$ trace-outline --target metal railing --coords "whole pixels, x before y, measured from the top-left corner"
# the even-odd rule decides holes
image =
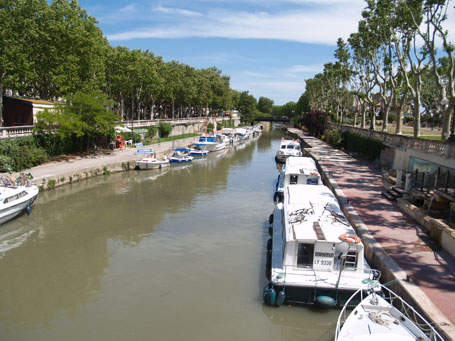
[[[452,145],[446,142],[416,138],[408,136],[392,134],[376,131],[349,126],[332,123],[328,123],[328,127],[335,129],[339,129],[342,131],[349,131],[357,134],[363,136],[375,139],[380,141],[387,145],[401,148],[417,150],[429,154],[441,156],[448,158],[455,158],[455,146]]]
[[[163,119],[146,120],[122,121],[121,124],[128,127],[132,126],[138,128],[142,128],[150,126],[159,125],[160,122],[165,122],[177,124],[194,123],[201,123],[207,120],[212,120],[219,121],[231,119],[226,116],[224,117],[195,117],[185,118]],[[0,139],[14,138],[33,135],[33,125],[26,126],[20,126],[4,127],[0,127]]]
[[[452,196],[455,198],[455,174],[449,170],[443,170],[439,167],[436,171],[432,172],[420,172],[417,170],[414,171],[413,176],[413,187],[419,190],[423,193],[429,193],[434,190],[439,190],[439,191]]]
[[[394,292],[385,286],[381,285],[383,295],[382,298],[395,308],[405,317],[413,323],[432,341],[442,341],[444,340],[441,335],[437,332],[430,322],[429,322],[410,305]],[[335,335],[335,340],[337,340],[341,330],[348,317],[347,310],[350,305],[349,303],[360,296],[360,301],[364,300],[365,290],[359,289],[350,297],[341,310],[337,323]]]

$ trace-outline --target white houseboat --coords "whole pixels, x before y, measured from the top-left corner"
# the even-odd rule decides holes
[[[275,159],[277,162],[281,162],[284,163],[288,157],[297,157],[302,156],[301,146],[299,141],[295,140],[285,140],[284,137],[281,141],[279,149],[277,150]]]
[[[325,306],[342,306],[357,289],[362,288],[367,289],[369,284],[376,285],[378,272],[370,269],[364,257],[364,246],[343,214],[333,193],[326,186],[295,185],[285,188],[283,203],[278,203],[271,217],[272,229],[272,238],[268,245],[268,266],[270,266],[270,282],[264,289],[264,298],[270,304],[280,305],[284,301],[293,303],[312,304],[317,304]]]
[[[302,184],[311,185],[322,185],[321,177],[314,160],[309,157],[292,157],[287,159],[278,177],[274,197],[274,201],[280,202],[283,200],[285,188],[290,185]]]

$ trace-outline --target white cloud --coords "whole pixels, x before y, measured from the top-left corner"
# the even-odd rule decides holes
[[[324,66],[319,64],[317,65],[295,65],[291,67],[288,71],[288,72],[293,73],[318,73],[323,71]]]
[[[167,14],[172,14],[186,16],[202,16],[202,14],[197,12],[184,9],[172,8],[165,7],[159,6],[154,9],[155,11]]]
[[[205,14],[193,14],[194,18],[187,14],[187,20],[177,22],[174,20],[136,30],[127,31],[108,35],[108,40],[117,41],[144,38],[191,38],[189,37],[244,39],[268,39],[294,41],[305,43],[327,44],[334,45],[339,37],[347,38],[349,34],[357,30],[357,24],[360,18],[361,6],[350,6],[345,4],[344,6],[334,6],[305,9],[300,8],[296,10],[275,13],[238,11],[212,10]],[[161,8],[161,11],[172,12],[183,15],[183,10]]]

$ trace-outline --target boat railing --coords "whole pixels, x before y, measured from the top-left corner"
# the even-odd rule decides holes
[[[381,296],[413,323],[424,333],[425,333],[429,340],[434,341],[442,341],[444,340],[436,330],[434,326],[429,322],[409,304],[394,292],[385,286],[381,284]],[[339,315],[335,333],[335,340],[337,340],[342,327],[349,315],[347,310],[351,306],[350,302],[356,299],[360,296],[360,301],[373,292],[373,290],[368,290],[366,291],[360,288],[352,295],[344,305]]]
[[[281,281],[285,283],[290,283],[291,280],[288,281],[286,277],[298,277],[296,278],[314,277],[316,272],[320,273],[321,272],[336,272],[338,275],[339,269],[335,268],[328,270],[314,270],[309,267],[305,267],[297,268],[294,266],[288,265],[284,265],[283,269],[280,273],[276,272],[276,274],[273,278],[277,281]],[[373,284],[378,285],[379,283],[377,279],[380,277],[380,272],[375,269],[366,269],[362,270],[354,268],[344,268],[342,271],[342,278],[352,278],[363,279],[362,283],[366,285]]]

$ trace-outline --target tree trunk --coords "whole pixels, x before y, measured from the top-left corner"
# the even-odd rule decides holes
[[[356,127],[357,118],[358,114],[356,110],[354,116],[353,128],[354,127]]]
[[[0,83],[0,127],[2,127],[4,125],[3,120],[3,97],[4,89],[3,84]]]
[[[443,123],[441,135],[441,140],[444,141],[449,137],[450,123],[451,123],[450,116],[451,115],[450,110],[451,109],[450,106],[447,106],[443,111]]]
[[[366,126],[366,113],[365,106],[363,103],[361,106],[361,128],[363,128],[363,130]]]
[[[386,105],[384,109],[383,118],[383,123],[382,132],[383,132],[387,133],[388,127],[388,119],[389,115],[390,107],[389,105]]]
[[[421,122],[420,111],[420,106],[421,102],[420,97],[420,93],[418,92],[417,91],[416,95],[413,100],[414,100],[414,106],[413,110],[414,118],[414,136],[415,138],[420,137],[420,126]]]

